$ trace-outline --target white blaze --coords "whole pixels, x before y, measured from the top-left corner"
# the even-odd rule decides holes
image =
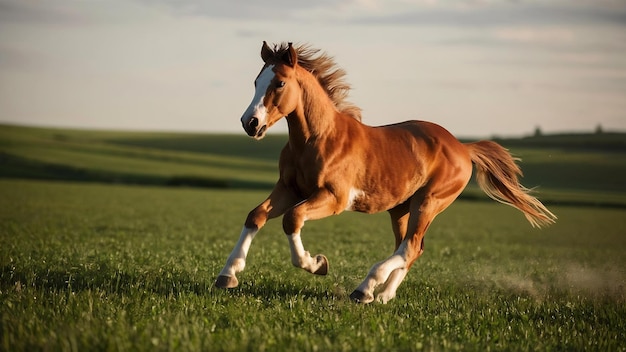
[[[273,72],[274,65],[269,65],[261,72],[256,81],[255,94],[249,106],[244,113],[242,120],[248,120],[253,117],[256,117],[259,121],[259,126],[262,126],[266,124],[266,109],[263,103],[266,92],[275,75],[274,70]]]

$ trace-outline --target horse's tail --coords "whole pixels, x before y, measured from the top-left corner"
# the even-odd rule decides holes
[[[523,212],[525,216],[534,228],[554,223],[557,217],[552,213],[536,198],[529,194],[530,190],[519,183],[518,176],[522,176],[522,171],[516,163],[519,158],[513,158],[507,149],[496,143],[489,140],[466,144],[470,154],[472,162],[476,165],[476,178],[479,186],[489,197],[497,201],[514,207]]]

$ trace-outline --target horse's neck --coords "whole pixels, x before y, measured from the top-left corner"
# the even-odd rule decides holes
[[[334,105],[321,86],[311,77],[300,82],[302,91],[301,102],[296,110],[287,117],[289,132],[290,143],[299,145],[303,145],[313,139],[319,139],[324,138],[334,132],[335,122],[337,111]]]

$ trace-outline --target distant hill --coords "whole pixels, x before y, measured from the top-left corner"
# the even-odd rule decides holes
[[[288,135],[268,135],[261,141],[257,141],[244,134],[171,134],[167,135],[146,133],[139,138],[136,134],[127,138],[122,136],[115,138],[110,138],[106,140],[108,143],[132,147],[148,148],[152,149],[220,155],[234,157],[241,157],[260,160],[265,160],[276,161],[280,154],[288,139]]]
[[[270,135],[261,141],[255,141],[243,135],[167,133],[75,130],[0,125],[0,178],[19,178],[171,186],[270,189],[278,178],[278,160],[280,151],[287,141],[287,135]],[[567,134],[547,135],[519,138],[495,139],[522,160],[521,165],[524,172],[523,184],[530,188],[538,186],[542,194],[556,194],[555,199],[565,199],[569,202],[580,201],[593,204],[597,202],[626,204],[626,133],[600,133],[596,134]],[[485,198],[473,185],[463,195],[467,198]]]
[[[537,135],[520,138],[505,138],[507,139],[494,138],[493,140],[509,147],[538,148],[555,148],[571,150],[590,150],[612,152],[626,152],[626,133],[608,132],[601,133],[579,134],[570,133],[564,134]]]
[[[18,126],[0,125],[0,177],[9,178],[47,179],[72,181],[179,186],[234,188],[270,188],[277,178],[277,155],[271,155],[277,148],[270,143],[258,148],[248,145],[253,140],[232,136],[165,133],[79,130],[23,127]]]

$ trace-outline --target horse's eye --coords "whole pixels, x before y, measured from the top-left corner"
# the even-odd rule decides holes
[[[278,88],[281,88],[285,86],[285,82],[283,81],[278,81],[276,85],[277,85]]]

